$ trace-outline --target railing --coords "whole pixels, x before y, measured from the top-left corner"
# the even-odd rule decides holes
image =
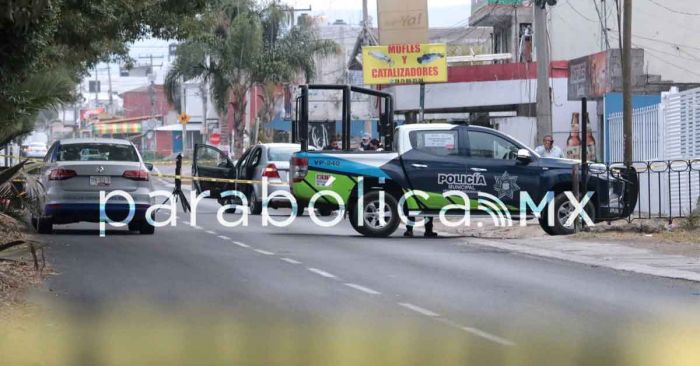
[[[637,202],[634,210],[628,218],[630,221],[642,219],[664,219],[672,223],[674,219],[687,218],[693,211],[698,209],[698,199],[700,195],[700,159],[681,160],[633,162],[632,166],[635,170],[638,183]],[[592,177],[609,178],[616,174],[614,170],[625,167],[623,163],[613,163],[609,164],[591,164],[588,175]],[[613,209],[621,210],[624,206],[624,201],[613,202]]]

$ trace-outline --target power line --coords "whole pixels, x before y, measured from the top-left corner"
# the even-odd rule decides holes
[[[650,2],[670,12],[683,15],[692,16],[700,16],[700,13],[695,13],[682,11],[673,9],[654,0],[647,0]]]
[[[575,12],[584,19],[588,21],[593,23],[597,23],[597,21],[589,18],[582,13],[578,10],[571,4],[569,0],[566,1],[567,5]]]
[[[656,55],[655,55],[652,50],[648,55],[662,62],[663,63],[676,68],[697,76],[700,76],[700,73],[697,73],[688,69],[669,62],[664,58]]]
[[[669,45],[691,49],[700,51],[700,47],[681,44],[674,42],[666,41],[658,39],[642,36],[634,34],[633,37],[654,42],[656,42]],[[609,30],[613,32],[620,33],[612,29]]]
[[[598,6],[597,0],[593,1],[595,8],[596,12],[598,16],[603,34],[601,36],[604,40],[606,47],[606,49],[611,49],[608,34],[607,25],[606,27],[607,18],[604,19],[600,9]]]
[[[669,53],[671,52],[663,51],[658,49],[643,45],[633,42],[633,47],[641,48],[647,50],[652,51],[681,59],[694,62],[700,62],[700,57],[693,55],[682,50],[678,47],[674,48],[680,53],[684,53],[691,57],[690,58],[681,56],[677,54]]]

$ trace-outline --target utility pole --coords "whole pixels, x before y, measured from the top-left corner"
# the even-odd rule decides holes
[[[312,6],[311,8],[310,4],[308,8],[300,8],[302,9],[291,8],[285,10],[291,13],[291,25],[292,27],[295,26],[296,19],[295,16],[296,12],[303,12],[308,11],[308,12],[312,11]]]
[[[368,2],[367,0],[363,0],[363,28],[367,28],[368,26],[369,15],[368,14]]]
[[[109,97],[108,95],[109,103],[109,108],[108,113],[112,114],[114,113],[113,100],[112,80],[111,77],[111,64],[107,62],[108,83],[108,89]]]
[[[208,94],[209,90],[207,81],[203,79],[199,86],[201,95],[203,112],[202,123],[203,135],[202,133],[203,141],[205,144],[209,141],[208,136],[209,136],[209,132],[207,119],[208,111]],[[209,65],[209,56],[206,56],[205,60],[205,64]]]
[[[536,140],[538,143],[543,140],[544,136],[552,134],[552,112],[549,82],[550,75],[549,74],[550,58],[547,37],[547,29],[546,10],[544,6],[533,4],[535,29],[535,42],[537,62],[537,87],[536,106],[537,128],[537,135]]]
[[[632,32],[632,0],[624,0],[623,23],[623,46],[622,61],[623,95],[623,129],[624,151],[624,161],[626,166],[630,166],[633,159],[632,140],[633,135],[632,126],[632,72],[631,68]]]
[[[95,66],[95,83],[94,87],[95,97],[95,109],[98,105],[98,93],[100,89],[99,85],[98,72],[97,66]]]

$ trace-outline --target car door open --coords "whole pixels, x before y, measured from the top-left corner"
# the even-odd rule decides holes
[[[236,179],[234,165],[227,155],[218,149],[212,146],[201,144],[195,144],[192,174],[195,178],[204,178],[200,180],[195,180],[194,187],[199,193],[209,190],[212,197],[218,197],[220,193],[232,187],[232,183],[226,182],[214,182],[205,178],[230,179]]]

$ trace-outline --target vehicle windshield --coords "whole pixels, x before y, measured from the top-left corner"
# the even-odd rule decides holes
[[[272,147],[268,149],[268,161],[289,161],[293,153],[300,151],[300,147]]]
[[[69,144],[60,146],[57,156],[56,161],[116,161],[139,162],[139,157],[132,145],[121,144],[107,144],[85,143],[83,144]]]

